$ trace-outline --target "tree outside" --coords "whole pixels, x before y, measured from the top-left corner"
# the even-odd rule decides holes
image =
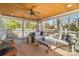
[[[27,22],[26,25],[26,29],[36,29],[37,25],[37,23],[33,22]]]
[[[16,28],[20,28],[20,23],[17,21],[10,19],[9,19],[7,23],[7,29],[11,30],[15,30]]]
[[[43,25],[45,25],[45,29],[50,29],[49,26],[50,26],[47,22]]]
[[[72,23],[73,24],[66,24],[65,23],[64,28],[66,28],[71,31],[79,31],[78,27],[76,27],[76,25]]]

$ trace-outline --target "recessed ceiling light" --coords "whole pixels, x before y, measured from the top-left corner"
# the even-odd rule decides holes
[[[68,4],[67,7],[71,7],[72,5],[73,4]]]

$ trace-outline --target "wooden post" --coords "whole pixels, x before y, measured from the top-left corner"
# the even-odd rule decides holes
[[[75,48],[74,50],[74,43],[71,47],[71,52],[74,52]]]

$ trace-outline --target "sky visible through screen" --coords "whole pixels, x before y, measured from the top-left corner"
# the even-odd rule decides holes
[[[73,23],[78,20],[79,16],[79,12],[75,13],[74,14],[61,17],[59,18],[62,20],[62,24],[71,23]],[[56,18],[48,20],[47,19],[48,24],[53,25],[55,25],[57,22]]]

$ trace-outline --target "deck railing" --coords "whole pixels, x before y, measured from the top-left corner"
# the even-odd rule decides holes
[[[75,32],[76,31],[67,31],[67,33],[77,35],[75,36],[79,38],[79,31]],[[64,30],[63,32],[65,32]]]
[[[13,34],[14,33],[19,37],[23,36],[22,35],[22,30],[13,30]],[[56,32],[54,29],[48,29],[44,30],[45,33],[52,34]],[[28,32],[32,32],[37,30],[34,29],[26,29],[28,30],[24,30],[24,36],[26,36]],[[78,37],[79,39],[79,30],[78,32],[72,31],[68,31],[69,34],[75,34],[77,38]],[[64,30],[63,32],[65,32]]]

